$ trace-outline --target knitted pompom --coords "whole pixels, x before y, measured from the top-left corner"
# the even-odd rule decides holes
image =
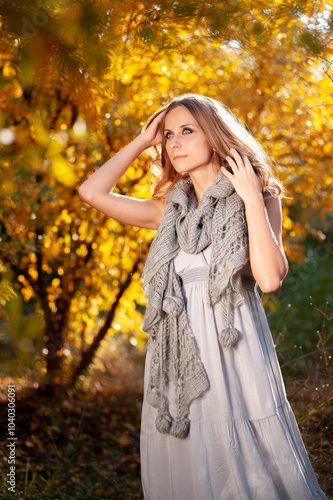
[[[222,347],[226,349],[227,349],[233,346],[237,341],[239,337],[239,331],[235,328],[229,328],[222,330],[219,335],[219,342]]]
[[[162,307],[163,311],[169,314],[176,315],[177,315],[181,312],[184,305],[182,299],[178,297],[174,296],[166,295],[163,301]]]
[[[171,428],[172,420],[171,416],[170,416],[169,412],[165,411],[164,412],[157,415],[155,423],[156,427],[157,430],[161,433],[169,433]]]
[[[178,420],[173,422],[171,427],[170,434],[178,438],[186,438],[189,432],[190,427],[190,423],[189,419],[186,418],[182,420]]]

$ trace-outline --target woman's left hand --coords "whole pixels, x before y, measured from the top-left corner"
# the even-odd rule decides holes
[[[283,249],[281,234],[282,224],[281,201],[277,198],[270,200],[267,207],[263,200],[262,191],[260,180],[256,174],[248,157],[239,155],[239,153],[232,148],[230,152],[231,155],[226,158],[231,168],[233,173],[230,173],[225,167],[221,167],[221,172],[230,180],[239,196],[244,200],[249,239],[249,250],[251,270],[262,291],[268,293],[276,290],[279,288],[288,268],[287,261]]]
[[[226,158],[231,168],[233,173],[230,173],[226,168],[222,166],[221,169],[222,174],[226,176],[232,183],[235,189],[235,190],[245,203],[256,197],[262,197],[262,189],[260,181],[253,168],[248,157],[246,156],[241,156],[235,149],[229,149],[232,156],[227,156]]]

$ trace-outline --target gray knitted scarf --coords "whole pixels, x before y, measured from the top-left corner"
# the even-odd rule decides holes
[[[197,254],[212,244],[212,253],[209,268],[207,292],[207,302],[210,307],[220,304],[224,328],[219,334],[220,345],[224,348],[229,348],[238,340],[239,332],[233,326],[234,309],[243,302],[242,288],[240,270],[248,260],[248,237],[244,203],[235,191],[231,182],[219,172],[213,184],[205,192],[199,205],[197,207],[192,180],[184,179],[177,182],[166,196],[166,209],[148,255],[143,273],[144,291],[149,298],[143,328],[149,334],[148,349],[152,354],[147,397],[148,403],[159,410],[156,420],[156,427],[159,432],[171,434],[182,439],[188,435],[190,423],[188,416],[190,403],[208,389],[209,381],[204,367],[198,353],[195,339],[188,324],[181,281],[174,268],[174,260],[181,248],[186,253]],[[175,384],[175,400],[177,414],[172,418],[169,411],[168,390],[169,381]]]

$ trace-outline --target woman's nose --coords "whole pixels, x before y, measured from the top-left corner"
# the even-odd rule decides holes
[[[181,141],[179,136],[175,134],[171,139],[171,147],[173,148],[177,147],[181,147]]]

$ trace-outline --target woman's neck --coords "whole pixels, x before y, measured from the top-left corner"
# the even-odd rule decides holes
[[[190,177],[192,181],[194,188],[198,206],[200,203],[203,195],[206,190],[213,184],[216,177],[217,173],[216,167],[212,166],[212,168],[205,168],[205,170],[192,172],[190,173]]]

